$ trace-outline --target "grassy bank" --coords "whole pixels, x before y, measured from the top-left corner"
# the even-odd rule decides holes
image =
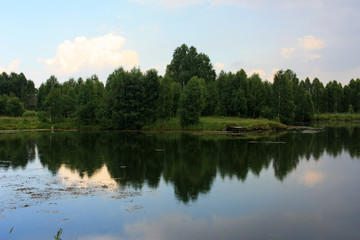
[[[154,123],[150,125],[144,126],[144,130],[172,131],[180,130],[199,131],[220,131],[226,129],[227,126],[240,126],[245,127],[248,131],[255,130],[269,130],[286,129],[286,125],[282,124],[278,122],[265,119],[245,119],[233,117],[201,117],[199,124],[192,125],[182,128],[180,122],[180,118],[172,118],[166,121],[164,120],[159,120]]]
[[[144,126],[142,130],[167,131],[177,131],[181,130],[196,131],[220,131],[226,129],[227,126],[240,126],[244,127],[248,130],[269,130],[286,129],[286,126],[278,122],[265,119],[245,119],[233,117],[200,117],[200,123],[182,128],[180,122],[180,118],[172,118],[169,120],[158,120],[153,124]],[[20,117],[16,118],[12,117],[0,117],[0,130],[9,130],[32,129],[51,129],[52,125],[56,129],[71,129],[94,130],[100,129],[100,126],[88,126],[80,125],[76,122],[65,121],[60,123],[45,123],[40,121],[35,117]]]
[[[0,130],[12,130],[35,129],[50,129],[54,126],[54,129],[63,129],[68,130],[73,129],[96,130],[100,128],[99,126],[88,126],[80,125],[76,122],[72,121],[66,121],[58,123],[52,123],[42,122],[36,117],[0,117]]]
[[[318,122],[347,122],[356,121],[360,121],[360,114],[340,113],[327,113],[325,114],[315,114],[313,121]]]

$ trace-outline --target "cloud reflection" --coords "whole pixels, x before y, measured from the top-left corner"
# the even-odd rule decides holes
[[[100,187],[112,191],[118,188],[118,184],[116,182],[111,176],[106,165],[104,165],[92,175],[90,177],[86,172],[83,177],[81,177],[78,171],[67,168],[65,164],[62,164],[58,172],[58,174],[62,182],[70,186],[75,186],[79,188],[83,188]]]
[[[301,182],[305,184],[306,186],[311,187],[320,183],[323,182],[324,178],[324,174],[320,172],[311,171],[307,171],[301,179]]]

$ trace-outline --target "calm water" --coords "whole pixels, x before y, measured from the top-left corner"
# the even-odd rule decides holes
[[[290,133],[277,136],[267,136],[254,139],[245,139],[220,135],[188,134],[183,133],[169,134],[103,132],[82,133],[72,132],[0,134],[0,239],[52,239],[59,229],[63,229],[62,239],[204,239],[360,239],[360,127],[343,128],[327,128],[322,132],[314,134],[304,133]]]

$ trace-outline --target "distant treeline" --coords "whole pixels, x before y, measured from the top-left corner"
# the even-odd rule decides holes
[[[246,72],[242,69],[235,73],[223,71],[217,76],[207,54],[198,53],[195,47],[189,47],[184,44],[174,50],[172,62],[167,66],[165,76],[159,76],[156,70],[152,69],[144,73],[138,68],[127,71],[120,67],[110,74],[105,85],[94,75],[86,79],[72,79],[60,84],[55,76],[51,77],[36,90],[31,80],[27,80],[22,73],[18,75],[14,73],[10,75],[3,73],[0,77],[0,115],[21,115],[24,109],[14,113],[11,107],[11,99],[19,98],[26,110],[36,109],[40,118],[44,121],[57,122],[68,120],[90,125],[100,125],[104,128],[127,129],[139,129],[146,124],[150,124],[159,119],[165,120],[175,116],[180,116],[182,125],[195,124],[201,115],[236,116],[247,118],[260,118],[277,119],[286,124],[297,122],[310,121],[315,113],[341,113],[345,112],[360,113],[360,79],[352,79],[348,85],[343,86],[335,80],[328,83],[325,87],[321,81],[316,78],[312,81],[308,78],[300,81],[292,70],[280,70],[275,74],[273,83],[262,80],[258,74],[247,76]]]

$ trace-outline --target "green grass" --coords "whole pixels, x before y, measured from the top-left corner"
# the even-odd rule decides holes
[[[172,131],[182,130],[199,131],[220,131],[226,129],[227,126],[240,126],[244,127],[248,130],[271,130],[286,129],[286,125],[282,124],[278,122],[265,119],[246,119],[234,117],[201,117],[199,123],[194,125],[190,125],[183,128],[181,126],[179,118],[172,118],[169,120],[159,120],[154,123],[150,125],[144,126],[143,130],[149,130]]]
[[[356,121],[360,121],[360,115],[359,113],[355,114],[345,113],[326,113],[324,114],[315,114],[313,121],[322,122],[347,122]]]
[[[220,131],[225,129],[229,126],[240,126],[244,127],[248,130],[271,130],[286,129],[286,126],[278,122],[265,119],[245,119],[233,117],[201,117],[199,123],[194,125],[190,125],[183,128],[181,126],[179,118],[172,118],[168,120],[159,120],[152,124],[143,127],[143,130],[166,131],[178,131],[182,130],[193,131]],[[72,129],[91,130],[98,130],[102,128],[98,125],[81,125],[75,121],[66,121],[58,123],[46,123],[42,122],[35,117],[0,117],[0,130],[10,130],[33,129],[50,129],[54,126],[54,129],[63,129],[68,130]]]
[[[54,123],[42,122],[36,117],[0,117],[0,130],[8,130],[41,129],[50,129],[54,126],[54,129],[63,129],[68,130],[73,129],[92,130],[96,130],[100,129],[100,127],[96,125],[81,125],[74,121],[66,121],[58,123]]]

